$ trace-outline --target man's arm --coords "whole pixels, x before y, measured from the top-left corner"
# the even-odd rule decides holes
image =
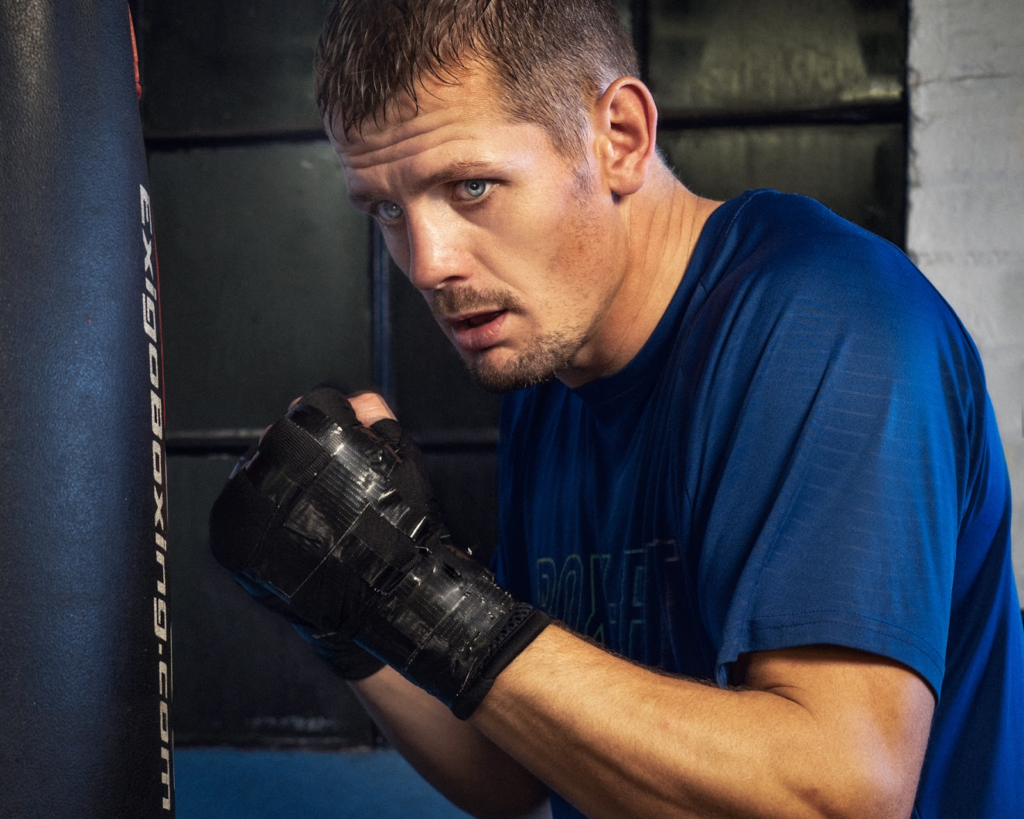
[[[463,810],[482,819],[526,819],[550,816],[546,809],[548,790],[539,780],[485,737],[469,722],[457,719],[445,705],[404,678],[389,666],[370,677],[351,684],[352,689],[390,742],[415,769],[436,789]]]
[[[929,733],[934,700],[931,690],[915,672],[883,658],[839,647],[817,646],[756,654],[747,657],[744,690],[726,690],[659,674],[616,657],[558,627],[550,626],[503,672],[469,721],[592,819],[682,817],[909,817]]]
[[[532,805],[543,791],[523,770],[527,770],[593,817],[742,816],[906,816],[910,812],[929,731],[934,698],[921,677],[895,662],[847,649],[817,646],[743,656],[738,678],[746,690],[726,690],[663,675],[618,658],[552,624],[546,616],[500,589],[480,566],[453,550],[436,512],[419,452],[394,421],[364,426],[348,401],[332,391],[314,391],[269,430],[257,450],[236,471],[211,511],[211,547],[226,569],[280,598],[289,618],[310,628],[315,639],[356,640],[439,700],[438,704],[385,670],[358,685],[367,702],[419,769],[480,815],[507,816],[502,801],[516,810]],[[438,705],[471,722],[464,731]]]
[[[503,774],[510,759],[488,747],[481,733],[593,819],[636,817],[740,816],[789,817],[905,817],[910,814],[926,747],[935,699],[925,681],[906,667],[878,656],[827,645],[753,654],[742,658],[740,680],[746,690],[727,690],[659,674],[616,657],[559,628],[550,626],[503,672],[469,722],[482,733],[460,732],[455,724],[439,760],[456,758],[455,744],[465,743],[457,772],[494,771],[494,779],[455,781],[428,759],[438,751],[434,727],[455,721],[445,707],[389,669],[356,687],[378,722],[391,725],[392,740],[440,790],[488,798],[495,782],[509,781],[527,798],[510,812],[531,805],[535,786],[517,773],[510,781]],[[350,399],[359,417],[367,425],[392,414],[377,395],[367,394]]]

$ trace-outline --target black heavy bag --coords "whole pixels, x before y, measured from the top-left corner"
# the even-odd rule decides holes
[[[7,819],[119,819],[173,816],[170,719],[170,637],[167,613],[167,512],[158,287],[145,160],[137,105],[129,11],[125,0],[3,0],[0,4],[0,817]]]

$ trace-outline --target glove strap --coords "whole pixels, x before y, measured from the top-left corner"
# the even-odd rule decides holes
[[[452,713],[460,719],[467,719],[487,695],[497,677],[551,622],[550,618],[542,611],[526,604],[518,604],[512,615],[493,645],[491,651],[481,664],[481,670],[474,679],[467,681],[467,686],[455,699],[451,706]]]

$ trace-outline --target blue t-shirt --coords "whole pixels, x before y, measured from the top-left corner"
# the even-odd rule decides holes
[[[755,190],[720,206],[706,223],[680,286],[651,338],[623,371],[573,390],[555,381],[508,395],[502,405],[499,579],[507,588],[611,649],[647,665],[728,685],[731,665],[744,653],[815,644],[847,646],[895,659],[918,672],[939,697],[914,813],[915,817],[1024,817],[1024,639],[1010,556],[1010,495],[1006,466],[977,351],[952,309],[898,249],[802,197]],[[580,815],[554,794],[555,817]]]

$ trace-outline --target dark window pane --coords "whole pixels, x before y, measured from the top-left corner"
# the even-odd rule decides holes
[[[326,142],[156,153],[149,156],[153,206],[161,266],[169,427],[174,431],[262,427],[282,414],[290,400],[321,381],[332,380],[352,389],[369,386],[371,375],[368,276],[369,230],[367,218],[349,206],[338,160]]]
[[[724,200],[749,189],[765,187],[808,195],[822,202],[837,213],[900,245],[904,236],[905,171],[903,126],[897,125],[819,126],[702,130],[661,134],[660,143],[684,185],[701,195]]]
[[[905,61],[905,19],[902,2],[856,2],[852,0],[782,0],[756,3],[740,0],[652,0],[650,82],[661,107],[667,110],[720,112],[789,109],[900,101]]]
[[[144,4],[142,33],[143,119],[147,135],[168,136],[280,132],[288,130],[321,128],[312,87],[312,61],[316,39],[327,8],[321,0],[252,3],[248,0],[177,0]]]
[[[374,744],[375,732],[368,717],[343,682],[306,646],[287,622],[251,601],[248,595],[213,558],[208,545],[208,516],[212,505],[236,459],[224,457],[170,457],[168,502],[173,504],[169,558],[174,661],[174,720],[176,744],[300,744],[321,743],[353,747]]]
[[[403,424],[415,431],[455,430],[469,428],[496,429],[499,398],[472,383],[456,350],[432,317],[424,299],[392,265],[391,288],[391,359],[393,366],[395,410]]]

